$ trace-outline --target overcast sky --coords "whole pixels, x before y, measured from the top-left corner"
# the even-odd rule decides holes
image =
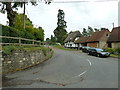
[[[80,30],[82,33],[82,28],[88,28],[86,27],[90,26],[94,28],[98,28],[105,27],[109,29],[111,31],[113,26],[112,25],[113,21],[115,25],[116,28],[118,25],[118,1],[109,1],[107,2],[83,2],[73,3],[75,2],[69,3],[52,3],[49,5],[43,4],[45,3],[38,2],[38,4],[37,6],[33,6],[30,4],[29,3],[26,7],[26,13],[28,17],[32,21],[35,26],[40,26],[44,29],[45,33],[45,38],[49,38],[51,35],[52,34],[53,36],[53,32],[54,30],[57,26],[57,19],[58,9],[62,9],[64,11],[65,15],[65,21],[67,22],[67,26],[66,30],[69,32],[71,31]],[[0,12],[0,23],[6,25],[6,15],[2,15]],[[66,0],[54,0],[54,2],[59,1],[61,2]],[[19,13],[22,13],[23,11],[23,9],[19,9]],[[69,1],[71,0],[67,0],[65,1]],[[78,1],[80,0],[76,0]]]

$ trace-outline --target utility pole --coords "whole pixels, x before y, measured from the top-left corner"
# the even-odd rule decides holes
[[[23,25],[25,31],[25,0],[24,1],[24,6],[23,15],[24,19],[23,17],[24,24]]]
[[[112,24],[114,29],[114,22]]]

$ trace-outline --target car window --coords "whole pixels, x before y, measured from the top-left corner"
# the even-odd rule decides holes
[[[93,49],[93,51],[96,51],[96,49]]]
[[[96,49],[96,51],[101,52],[105,51],[102,49]]]

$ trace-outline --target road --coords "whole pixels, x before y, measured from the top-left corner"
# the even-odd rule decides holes
[[[3,81],[3,87],[20,88],[118,88],[118,60],[114,58],[110,57],[106,58],[99,58],[94,56],[90,56],[85,53],[83,53],[80,51],[67,51],[53,48],[54,52],[54,54],[52,58],[45,62],[41,64],[28,69],[11,74],[6,75],[6,77]]]

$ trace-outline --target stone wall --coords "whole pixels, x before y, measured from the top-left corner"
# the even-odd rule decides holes
[[[115,49],[116,49],[120,48],[120,42],[116,42],[118,43],[112,43],[112,48]]]
[[[10,55],[3,56],[1,60],[2,60],[2,73],[4,74],[17,71],[30,67],[35,65],[39,64],[48,59],[52,56],[53,51],[50,49],[49,48],[46,52],[46,55],[44,54],[42,50],[36,51],[32,52],[34,51],[30,52],[31,51],[25,51],[21,50],[12,52]]]
[[[103,49],[101,48],[107,48],[107,44],[106,41],[100,41],[99,44],[99,48]]]

